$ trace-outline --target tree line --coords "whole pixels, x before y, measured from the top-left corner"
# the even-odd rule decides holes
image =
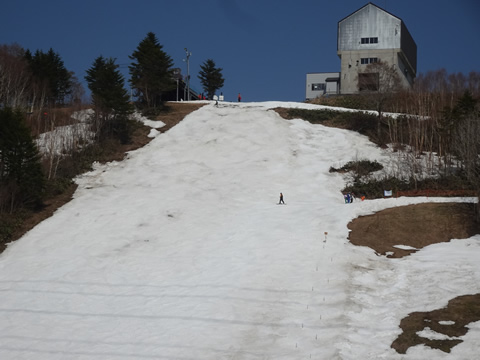
[[[367,66],[365,72],[375,75],[375,82],[361,82],[374,77],[359,78],[359,85],[365,90],[356,95],[317,99],[316,102],[329,105],[377,111],[375,125],[371,124],[369,137],[380,146],[392,145],[394,150],[402,150],[404,168],[400,170],[410,174],[410,186],[416,189],[419,181],[423,176],[422,172],[426,170],[429,174],[438,176],[437,183],[449,187],[465,188],[475,190],[480,196],[480,72],[473,71],[466,75],[459,73],[450,74],[444,69],[428,72],[417,77],[412,88],[406,88],[400,85],[400,80],[395,68],[386,63],[378,62]],[[403,115],[390,117],[389,112]],[[369,126],[364,121],[362,127]]]
[[[416,178],[414,173],[420,171],[419,159],[425,154],[429,154],[427,165],[431,173],[439,172],[443,177],[454,176],[463,180],[480,193],[480,73],[473,71],[466,75],[459,73],[448,74],[445,69],[420,74],[416,80],[412,89],[406,89],[393,85],[384,97],[385,101],[382,110],[397,113],[409,114],[403,116],[382,118],[383,134],[379,134],[381,143],[390,143],[397,147],[408,146],[412,173],[412,180]]]
[[[175,99],[174,95],[179,79],[175,77],[172,58],[166,53],[154,33],[149,32],[129,57],[129,84],[132,90],[131,95],[126,87],[126,81],[120,70],[115,58],[101,55],[94,59],[84,78],[90,91],[92,112],[89,116],[86,127],[73,131],[65,125],[77,124],[78,120],[71,118],[72,112],[87,107],[83,100],[85,91],[75,74],[67,69],[60,55],[52,49],[45,51],[24,49],[18,44],[0,45],[0,212],[12,212],[22,207],[33,208],[41,207],[47,184],[60,178],[72,178],[79,170],[79,154],[87,153],[95,146],[105,148],[107,143],[116,142],[126,144],[130,142],[135,123],[129,119],[134,109],[155,117],[163,109],[165,101]],[[202,66],[198,77],[206,94],[210,97],[224,85],[222,69],[217,67],[212,59],[207,59]],[[69,144],[58,151],[54,148],[59,139],[50,138],[47,151],[40,155],[35,140],[41,134],[53,131],[60,137],[66,136],[60,131],[68,132]]]
[[[65,109],[81,108],[84,91],[75,74],[66,68],[60,55],[53,50],[32,52],[17,45],[0,45],[0,211],[10,211],[22,206],[39,207],[46,184],[55,179],[73,177],[79,163],[78,154],[84,153],[99,143],[103,149],[111,141],[124,144],[130,142],[133,125],[129,115],[136,109],[153,116],[163,109],[164,103],[174,93],[177,86],[171,57],[164,51],[155,34],[149,31],[129,57],[129,84],[132,90],[130,95],[126,88],[126,82],[114,58],[101,55],[95,58],[85,77],[91,96],[92,113],[85,129],[69,135],[73,141],[59,153],[54,150],[54,138],[47,153],[40,157],[34,141],[38,135],[76,122]],[[361,96],[325,99],[326,104],[378,110],[375,134],[378,145],[392,144],[397,148],[408,146],[412,176],[418,171],[418,160],[423,153],[432,154],[429,166],[442,169],[445,176],[451,173],[454,164],[458,164],[461,173],[471,183],[480,184],[479,166],[480,142],[479,116],[480,76],[479,72],[449,74],[444,70],[433,71],[418,76],[412,89],[400,89],[396,84],[398,80],[387,64],[377,63],[368,65],[369,71],[380,74],[382,86],[370,90],[370,82],[364,86],[367,90]],[[222,71],[211,58],[202,63],[198,77],[206,95],[210,98],[224,85]],[[410,115],[396,117],[382,116],[386,112],[398,112]]]

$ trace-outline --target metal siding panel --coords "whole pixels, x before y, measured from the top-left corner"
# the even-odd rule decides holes
[[[326,83],[327,85],[327,93],[329,88],[328,83],[325,82],[327,78],[337,77],[341,76],[339,72],[330,72],[328,73],[307,73],[306,76],[306,99],[313,99],[319,96],[325,94],[321,91],[312,91],[311,89],[311,85],[313,84],[322,83]],[[333,86],[336,87],[336,85]]]
[[[338,50],[345,51],[372,49],[389,49],[400,48],[400,32],[401,20],[373,5],[369,4],[350,16],[339,22],[338,41]],[[378,44],[360,44],[361,37],[378,37]]]

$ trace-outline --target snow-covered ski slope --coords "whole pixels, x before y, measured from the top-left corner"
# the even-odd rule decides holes
[[[457,295],[480,293],[480,236],[430,246],[403,259],[386,259],[368,248],[349,244],[347,224],[354,218],[390,207],[429,201],[457,201],[462,199],[409,198],[370,200],[345,205],[341,192],[345,178],[328,170],[355,159],[370,159],[388,163],[390,154],[374,146],[363,135],[296,120],[286,121],[269,109],[278,106],[308,106],[289,103],[223,103],[218,108],[210,104],[187,116],[179,125],[153,139],[147,146],[129,154],[126,160],[103,165],[77,179],[79,186],[73,200],[0,254],[0,359],[68,360],[73,359],[253,359],[472,359],[478,356],[480,323],[475,323],[450,354],[418,345],[402,356],[389,347],[400,332],[399,321],[412,311],[428,311],[440,308]],[[277,206],[280,191],[284,193],[286,206]]]

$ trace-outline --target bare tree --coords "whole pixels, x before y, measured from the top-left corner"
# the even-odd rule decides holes
[[[468,77],[467,82],[468,89],[472,95],[476,97],[480,97],[480,73],[478,72],[474,71],[470,72]]]
[[[0,103],[13,108],[26,106],[28,94],[28,88],[31,76],[26,62],[23,57],[24,51],[17,43],[12,45],[4,45],[0,46]]]
[[[456,120],[456,124],[452,144],[453,150],[461,161],[464,174],[467,180],[473,185],[480,201],[480,103],[478,99],[473,98],[469,92],[466,92],[462,98],[460,98],[455,107],[451,113]],[[477,218],[480,222],[480,212],[477,204]]]
[[[381,138],[381,126],[382,118],[385,106],[390,102],[394,94],[402,88],[401,81],[395,66],[391,66],[386,62],[378,62],[367,65],[364,72],[358,74],[358,87],[361,93],[368,97],[373,104],[378,113],[377,134],[379,141]]]

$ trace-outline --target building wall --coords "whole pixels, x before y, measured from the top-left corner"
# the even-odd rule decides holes
[[[370,3],[347,17],[339,21],[338,26],[337,53],[341,60],[341,69],[340,92],[344,94],[358,93],[358,74],[363,72],[369,62],[365,63],[365,59],[371,59],[388,63],[396,68],[404,86],[411,86],[416,75],[416,45],[406,27],[400,19]]]
[[[330,72],[328,73],[308,73],[306,76],[306,94],[305,98],[308,100],[314,99],[320,96],[327,94],[339,94],[339,85],[338,81],[332,81],[332,79],[339,79],[340,73],[336,72],[332,73]]]
[[[404,74],[400,77],[403,86],[408,87],[413,83],[413,79],[412,75],[405,71],[405,66],[401,60],[398,49],[377,49],[379,50],[346,51],[342,52],[341,61],[340,93],[344,94],[358,93],[358,74],[364,72],[368,64],[362,64],[362,59],[377,59],[387,63],[396,67],[398,72]]]
[[[337,51],[371,50],[401,48],[401,20],[380,9],[372,4],[367,5],[348,17],[340,21],[338,25],[338,44]],[[378,43],[370,44],[361,43],[361,38],[378,38]]]
[[[399,75],[403,86],[407,87],[412,86],[416,76],[417,62],[417,47],[407,28],[401,19],[371,3],[368,4],[338,22],[337,53],[341,61],[340,81],[335,83],[327,82],[326,79],[334,77],[337,73],[308,73],[306,81],[306,99],[312,99],[326,93],[337,93],[348,94],[359,93],[358,80],[359,74],[363,73],[370,61],[387,63],[395,68]],[[324,84],[313,89],[311,84]]]

